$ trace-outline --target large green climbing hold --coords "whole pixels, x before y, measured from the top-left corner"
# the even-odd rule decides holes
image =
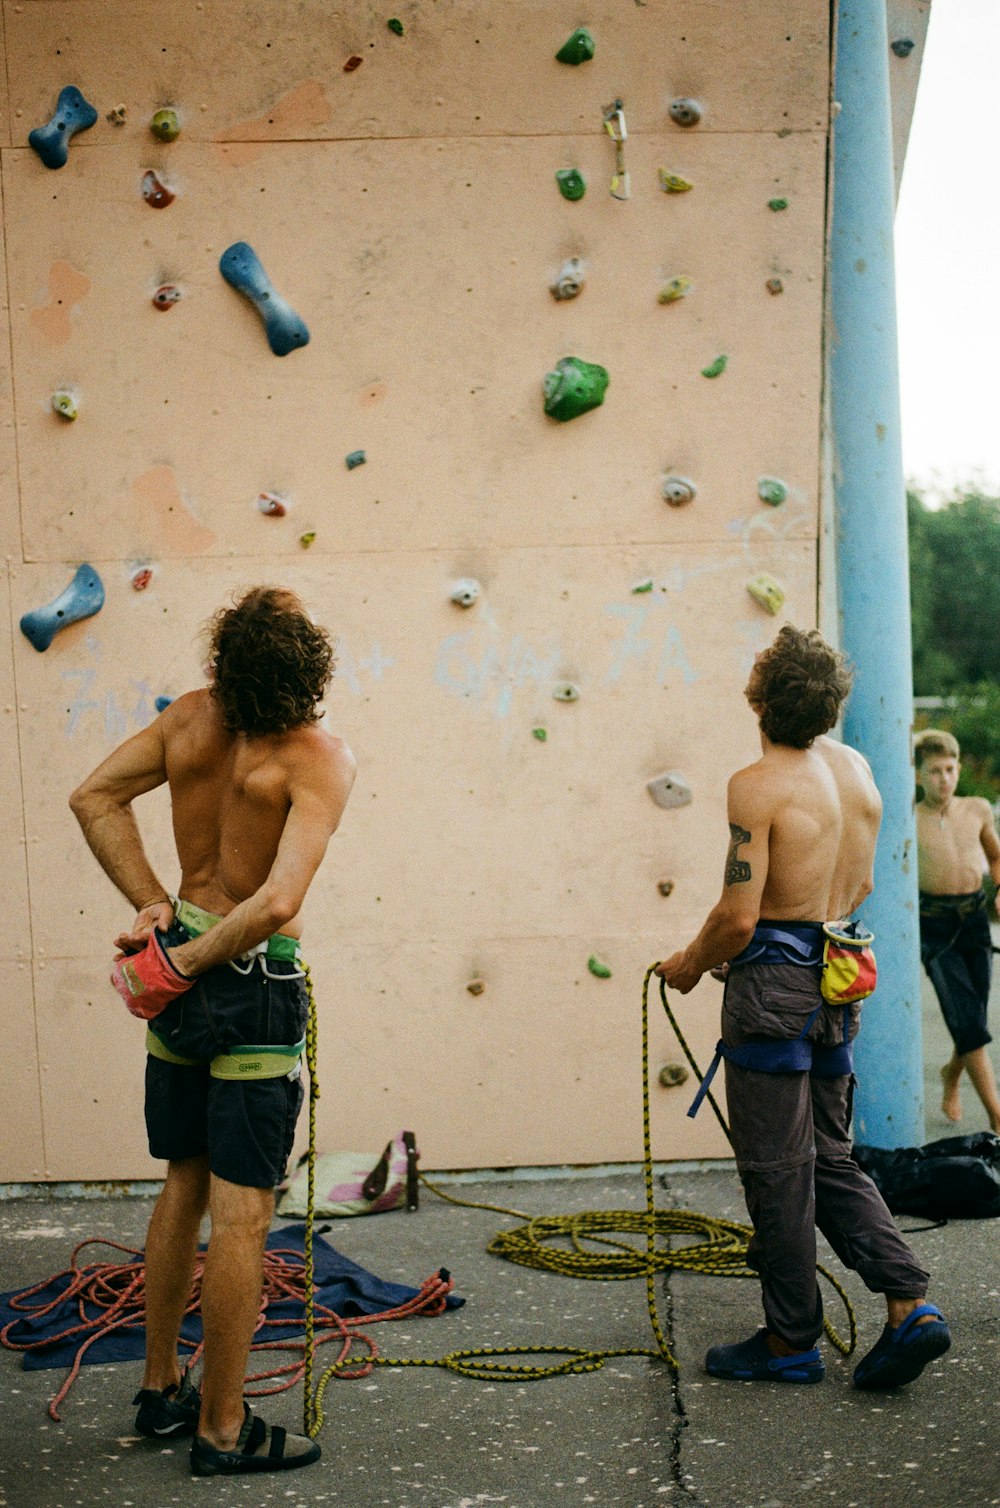
[[[753,599],[772,616],[777,615],[785,601],[785,594],[781,585],[771,576],[766,573],[760,573],[747,582],[747,590]]]
[[[609,373],[603,366],[587,362],[575,357],[565,357],[558,362],[555,369],[546,374],[543,383],[545,413],[558,420],[567,421],[579,416],[603,403],[609,380]]]
[[[779,506],[786,500],[788,493],[787,487],[781,480],[771,477],[761,477],[758,481],[758,495],[761,501],[773,507]]]
[[[571,35],[555,55],[557,60],[564,64],[577,65],[593,58],[595,54],[595,43],[592,34],[585,28],[578,28]]]
[[[606,979],[612,977],[612,972],[609,966],[601,960],[596,955],[592,955],[588,958],[587,965],[589,970],[596,978]]]
[[[575,168],[558,170],[555,175],[562,197],[573,202],[582,199],[586,191],[585,181],[581,173]]]
[[[713,360],[706,368],[702,369],[702,375],[706,378],[712,379],[716,378],[725,371],[728,363],[728,358],[724,353]]]

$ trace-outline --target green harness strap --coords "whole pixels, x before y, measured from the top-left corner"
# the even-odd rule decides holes
[[[240,1045],[228,1053],[220,1054],[208,1061],[210,1074],[215,1079],[257,1081],[285,1076],[296,1068],[306,1044],[304,1037],[300,1042],[290,1045]],[[146,1048],[149,1054],[166,1062],[182,1066],[203,1066],[206,1060],[188,1058],[172,1052],[151,1029],[147,1027]]]

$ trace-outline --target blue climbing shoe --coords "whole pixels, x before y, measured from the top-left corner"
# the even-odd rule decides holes
[[[189,1380],[188,1373],[185,1369],[179,1385],[173,1385],[163,1390],[141,1389],[132,1401],[137,1408],[136,1429],[139,1434],[152,1438],[195,1434],[200,1412],[201,1400],[199,1391]]]
[[[767,1344],[767,1329],[761,1328],[755,1335],[740,1343],[711,1347],[705,1356],[705,1368],[710,1375],[730,1380],[751,1381],[769,1381],[810,1384],[822,1381],[825,1375],[825,1367],[817,1347],[786,1357],[773,1356]]]
[[[885,1390],[904,1385],[916,1379],[927,1364],[945,1353],[951,1345],[950,1330],[939,1310],[932,1304],[919,1304],[896,1329],[886,1324],[878,1342],[858,1365],[853,1374],[854,1387],[864,1390]],[[931,1316],[925,1324],[918,1323],[924,1316]]]

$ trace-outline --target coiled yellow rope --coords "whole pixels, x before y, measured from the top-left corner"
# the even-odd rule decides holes
[[[584,1211],[577,1214],[533,1217],[502,1206],[463,1200],[445,1192],[421,1174],[421,1183],[440,1198],[458,1206],[488,1210],[528,1222],[515,1228],[498,1232],[488,1244],[487,1251],[525,1266],[582,1279],[612,1281],[645,1277],[648,1310],[656,1347],[597,1350],[569,1346],[489,1347],[456,1351],[439,1358],[364,1358],[370,1365],[439,1367],[473,1379],[520,1382],[598,1370],[608,1359],[635,1356],[664,1360],[675,1372],[679,1368],[663,1332],[656,1301],[655,1282],[658,1272],[687,1271],[736,1279],[756,1276],[746,1263],[747,1243],[753,1231],[749,1226],[686,1210],[655,1209],[649,1099],[648,988],[655,964],[646,971],[642,994],[643,1160],[645,1210]],[[306,1056],[310,1079],[308,1211],[306,1221],[306,1310],[305,1429],[314,1438],[323,1424],[322,1400],[328,1382],[340,1371],[357,1366],[359,1358],[347,1356],[326,1369],[313,1391],[313,1297],[312,1244],[315,1147],[315,1101],[320,1093],[316,1077],[316,1020],[311,978],[306,970],[310,1006]],[[849,1339],[845,1342],[826,1319],[823,1326],[832,1344],[845,1355],[851,1355],[857,1341],[853,1308],[841,1284],[821,1265],[817,1269],[842,1300],[849,1324]],[[660,993],[666,1015],[697,1078],[702,1077],[673,1014],[661,978]],[[509,1359],[535,1356],[562,1358],[541,1364]],[[711,1093],[707,1096],[728,1138],[728,1127]],[[644,1247],[614,1236],[644,1237]],[[676,1237],[695,1237],[689,1244],[674,1245]]]

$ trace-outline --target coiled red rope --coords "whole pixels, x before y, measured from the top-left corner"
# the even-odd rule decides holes
[[[70,1303],[78,1319],[54,1334],[27,1341],[15,1339],[11,1333],[22,1321],[16,1318],[0,1331],[0,1344],[19,1352],[37,1351],[79,1337],[80,1343],[65,1379],[47,1409],[53,1421],[60,1422],[59,1409],[72,1388],[90,1347],[111,1334],[145,1330],[145,1270],[142,1251],[104,1238],[90,1238],[74,1246],[68,1268],[11,1297],[9,1307],[36,1321]],[[284,1339],[267,1337],[252,1344],[251,1352],[288,1351],[297,1353],[297,1359],[269,1369],[249,1374],[246,1379],[248,1397],[271,1395],[294,1387],[306,1370],[306,1344],[301,1317],[277,1317],[269,1311],[272,1305],[289,1301],[305,1305],[305,1256],[294,1249],[274,1248],[264,1251],[262,1300],[255,1334],[264,1326],[301,1332]],[[435,1317],[443,1312],[454,1282],[444,1269],[426,1279],[413,1297],[402,1304],[373,1314],[345,1318],[315,1299],[315,1345],[340,1342],[338,1364],[343,1362],[355,1341],[368,1349],[349,1368],[336,1370],[339,1380],[368,1376],[380,1354],[377,1345],[363,1330],[374,1324],[412,1317]],[[130,1259],[123,1262],[80,1262],[80,1253],[93,1246],[109,1247]],[[186,1316],[199,1313],[204,1252],[198,1252]],[[179,1344],[190,1352],[189,1367],[199,1360],[203,1345],[181,1336]],[[67,1280],[54,1299],[31,1302],[63,1280]],[[267,1382],[274,1384],[268,1387],[252,1386]]]

